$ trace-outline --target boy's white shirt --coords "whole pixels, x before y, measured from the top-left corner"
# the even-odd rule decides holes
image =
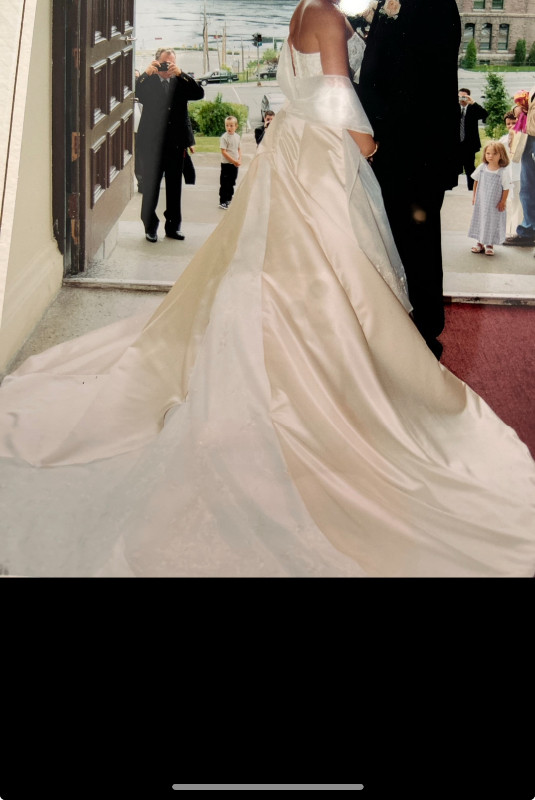
[[[234,160],[239,160],[239,154],[241,138],[236,132],[232,134],[225,132],[220,138],[220,150],[226,150]],[[222,163],[231,163],[226,159],[222,153]]]

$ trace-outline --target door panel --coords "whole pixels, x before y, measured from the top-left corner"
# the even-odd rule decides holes
[[[80,122],[79,195],[80,245],[77,263],[71,263],[71,272],[83,271],[98,254],[102,244],[133,195],[133,44],[134,0],[89,0],[81,5]]]

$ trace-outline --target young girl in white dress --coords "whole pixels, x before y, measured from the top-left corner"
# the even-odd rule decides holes
[[[474,180],[473,195],[473,204],[474,208],[468,236],[477,239],[477,243],[472,249],[473,253],[484,253],[491,256],[495,255],[493,245],[503,243],[506,235],[506,204],[509,193],[512,188],[512,173],[509,163],[509,158],[502,142],[492,141],[485,146],[481,163],[471,175]]]
[[[503,144],[510,160],[510,165],[512,172],[512,189],[507,199],[506,218],[507,237],[516,235],[516,228],[522,223],[523,215],[522,205],[520,201],[520,186],[521,164],[512,160],[511,147],[515,128],[517,121],[516,117],[513,111],[509,111],[504,117],[504,121],[508,131],[499,141]]]

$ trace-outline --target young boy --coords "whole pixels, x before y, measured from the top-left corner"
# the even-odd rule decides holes
[[[238,122],[236,117],[232,116],[228,116],[225,120],[226,133],[221,136],[220,141],[220,146],[222,157],[220,180],[220,189],[219,193],[221,209],[227,210],[234,193],[234,187],[236,183],[238,173],[238,169],[241,164],[241,157],[240,136],[236,132]]]

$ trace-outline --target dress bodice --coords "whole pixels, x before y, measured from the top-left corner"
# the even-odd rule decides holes
[[[320,52],[307,53],[303,53],[292,47],[293,62],[297,78],[308,78],[317,76],[323,74]],[[360,67],[365,49],[365,43],[356,32],[347,42],[350,68],[352,73],[352,78]]]
[[[323,74],[320,54],[319,52],[307,53],[303,53],[292,47],[293,62],[296,75],[299,78],[305,78],[314,77]]]

